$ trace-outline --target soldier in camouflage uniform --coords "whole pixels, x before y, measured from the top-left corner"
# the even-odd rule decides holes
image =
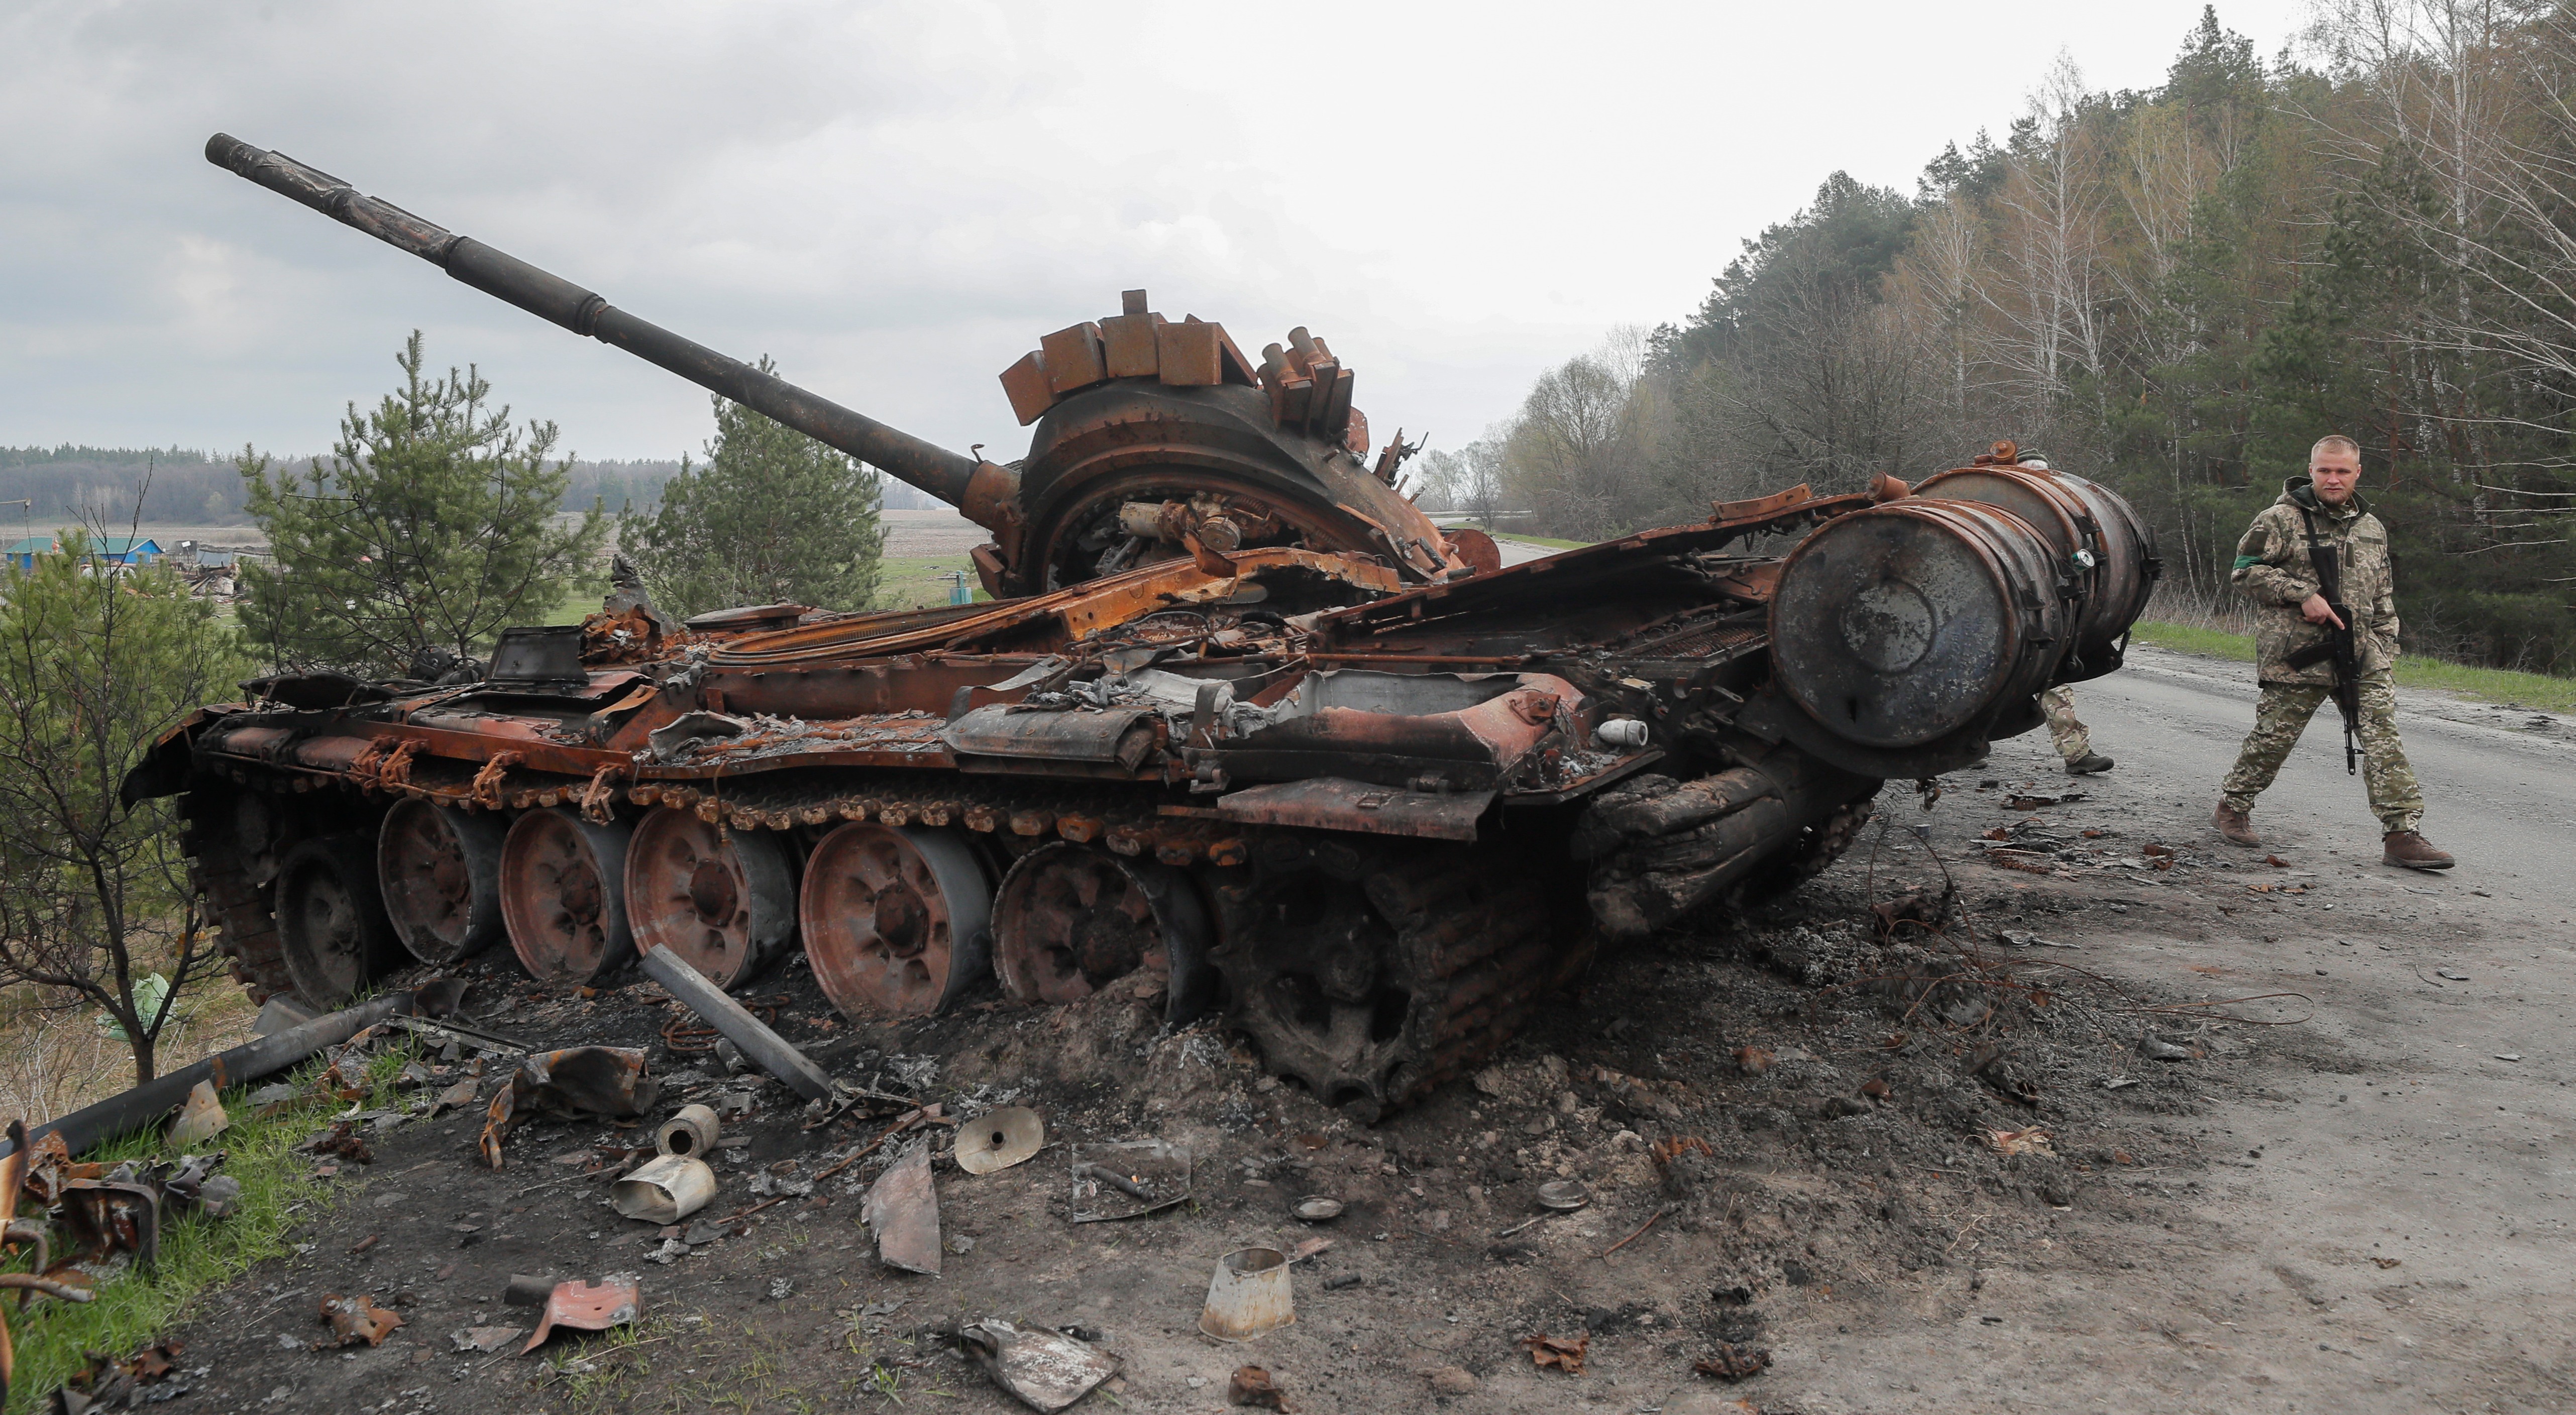
[[[2090,775],[2114,769],[2115,760],[2092,752],[2088,728],[2075,716],[2072,686],[2061,685],[2042,692],[2038,700],[2053,746],[2061,755],[2068,775]],[[2016,465],[2043,473],[2051,470],[2045,456],[2035,449],[2023,448],[2017,452]]]
[[[2270,784],[2312,717],[2330,698],[2336,672],[2330,659],[2299,668],[2288,661],[2341,625],[2322,594],[2308,545],[2308,524],[2336,560],[2342,600],[2353,615],[2359,675],[2359,733],[2369,805],[2384,827],[2384,864],[2419,869],[2447,869],[2455,862],[2416,832],[2424,801],[2396,729],[2392,671],[2399,631],[2386,529],[2355,491],[2360,471],[2359,447],[2348,438],[2330,435],[2311,449],[2311,476],[2289,479],[2279,500],[2259,514],[2240,541],[2231,582],[2262,609],[2257,645],[2260,692],[2256,722],[2223,786],[2213,822],[2231,843],[2259,845],[2249,820],[2254,798]]]
[[[2061,685],[2042,692],[2039,702],[2052,743],[2063,759],[2068,775],[2088,775],[2110,770],[2115,764],[2112,758],[2092,753],[2088,728],[2075,716],[2072,686]]]

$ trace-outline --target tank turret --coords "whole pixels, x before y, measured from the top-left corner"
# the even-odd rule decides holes
[[[1470,565],[1394,484],[1407,447],[1398,437],[1372,467],[1367,419],[1351,405],[1353,373],[1301,327],[1251,362],[1219,325],[1188,316],[1173,322],[1146,309],[1145,291],[1127,291],[1121,315],[1055,332],[1001,376],[1006,394],[1022,425],[1037,424],[1029,456],[1006,466],[927,442],[633,315],[594,293],[473,238],[453,233],[297,160],[218,133],[206,145],[207,160],[441,267],[457,280],[584,336],[615,346],[813,437],[955,507],[995,537],[973,555],[986,590],[999,598],[1046,592],[1157,560],[1271,545],[1375,557],[1415,583],[1467,575]]]

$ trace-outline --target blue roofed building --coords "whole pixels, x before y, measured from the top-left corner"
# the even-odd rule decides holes
[[[147,537],[109,536],[95,539],[89,544],[89,562],[128,568],[148,564],[159,559],[164,552],[155,539]],[[33,535],[21,539],[10,546],[6,552],[10,565],[21,571],[32,570],[36,556],[62,553],[61,537],[53,535]]]

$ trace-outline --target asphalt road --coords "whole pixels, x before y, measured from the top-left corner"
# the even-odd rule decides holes
[[[2401,730],[2429,800],[2424,831],[2463,861],[2446,875],[2386,869],[2358,779],[2346,775],[2330,706],[2254,814],[2266,851],[2233,851],[2207,825],[2217,785],[2252,719],[2251,667],[2143,650],[2113,678],[2078,688],[2078,710],[2119,769],[2084,784],[2090,799],[2052,814],[2183,847],[2200,866],[2163,880],[2054,886],[2086,902],[2060,924],[2083,967],[2190,999],[2294,991],[2307,998],[2240,1008],[2296,1024],[2208,1032],[2211,1046],[2252,1051],[2260,1084],[2213,1087],[2203,1112],[2170,1122],[2208,1145],[2209,1163],[2197,1173],[2104,1173],[2099,1183],[2139,1185],[2188,1207],[2163,1227],[2091,1217],[2080,1198],[2052,1251],[1987,1254],[1979,1287],[1952,1271],[1918,1299],[1917,1319],[1850,1323],[1780,1368],[1820,1373],[1795,1392],[1810,1411],[2576,1411],[2576,1004],[2576,742],[2565,724],[2430,693],[2401,692]],[[1983,777],[2068,785],[2042,733],[1998,745]],[[2003,813],[1973,792],[1942,803],[1933,839],[1954,860]],[[2307,884],[2306,895],[2255,894],[2248,881]],[[1990,890],[2004,872],[1964,864]]]

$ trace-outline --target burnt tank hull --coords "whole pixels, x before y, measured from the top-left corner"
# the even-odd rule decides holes
[[[994,535],[974,556],[992,603],[872,615],[757,605],[675,625],[625,588],[579,628],[509,630],[473,682],[369,682],[323,673],[252,682],[249,701],[201,708],[126,783],[128,798],[181,794],[194,881],[244,987],[330,1006],[407,962],[443,968],[500,946],[543,983],[613,986],[644,953],[666,949],[725,986],[746,985],[800,950],[832,1004],[855,1018],[918,1018],[994,992],[1015,1006],[1061,1006],[1111,986],[1157,994],[1174,1026],[1221,1014],[1254,1039],[1271,1070],[1370,1120],[1476,1065],[1580,976],[1595,951],[1738,894],[1794,885],[1848,846],[1884,780],[1951,771],[2038,722],[2037,691],[2112,669],[2156,562],[2136,517],[2106,489],[2025,469],[2006,446],[1914,494],[1887,478],[1867,493],[1816,498],[1804,487],[1507,570],[1482,532],[1446,535],[1401,492],[1402,436],[1377,456],[1342,359],[1302,327],[1251,359],[1215,323],[1161,317],[1130,291],[1117,315],[1051,332],[1000,377],[1031,450],[1010,465],[946,451],[616,309],[599,296],[287,158],[217,135],[209,160],[436,265],[462,282],[717,391],[949,501]]]
[[[239,977],[254,994],[348,990],[397,962],[453,963],[496,934],[539,979],[607,984],[643,949],[669,947],[737,985],[801,948],[837,1006],[858,1017],[922,1016],[983,992],[1042,1007],[1141,979],[1177,1025],[1220,1012],[1255,1039],[1273,1071],[1374,1117],[1473,1067],[1575,979],[1597,950],[1744,889],[1795,883],[1846,846],[1886,777],[1929,775],[1976,761],[1990,736],[2026,727],[2029,693],[2063,676],[2073,601],[2045,574],[2045,537],[2027,526],[2005,600],[2047,598],[2023,638],[2061,640],[2055,669],[2025,669],[1958,723],[1909,745],[1849,738],[1798,704],[1815,689],[1780,668],[1777,642],[1834,638],[1861,655],[1875,621],[1775,603],[1800,557],[1825,537],[1867,540],[1893,562],[1919,551],[1920,497],[1815,497],[1800,489],[1682,526],[1413,589],[1379,561],[1278,546],[1150,564],[1048,595],[934,611],[838,616],[782,607],[712,616],[665,635],[633,613],[594,616],[579,647],[506,643],[494,660],[516,676],[440,688],[326,676],[261,682],[256,702],[202,709],[130,784],[134,794],[183,793],[198,881]],[[1763,537],[1791,541],[1786,555],[1745,553]]]

